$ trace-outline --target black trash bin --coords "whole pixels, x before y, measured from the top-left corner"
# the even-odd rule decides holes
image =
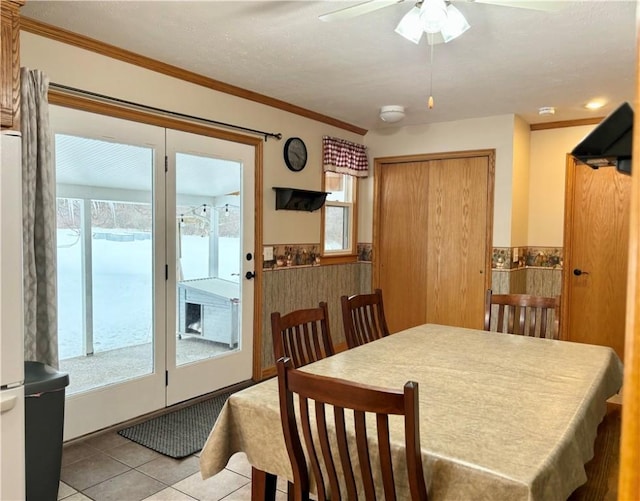
[[[53,501],[57,500],[61,466],[65,395],[65,389],[69,382],[68,375],[40,362],[26,361],[24,366],[25,378],[25,459],[26,497],[27,501]]]

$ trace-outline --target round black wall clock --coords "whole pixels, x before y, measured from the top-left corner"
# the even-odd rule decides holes
[[[307,162],[307,150],[304,142],[299,137],[292,137],[287,140],[284,146],[284,159],[286,164],[289,169],[295,172],[301,171],[305,166]]]

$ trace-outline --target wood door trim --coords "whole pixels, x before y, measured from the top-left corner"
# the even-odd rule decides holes
[[[374,159],[374,168],[379,164],[402,163],[421,162],[435,160],[440,160],[462,158],[491,156],[495,159],[495,149],[484,149],[482,150],[469,150],[449,152],[443,152],[423,154],[403,155],[399,156],[379,157]]]
[[[595,125],[600,123],[605,117],[594,117],[592,118],[578,119],[561,121],[541,123],[537,124],[530,124],[530,130],[532,131],[545,130],[559,128],[580,126],[589,125]]]
[[[182,131],[248,145],[254,147],[255,163],[254,181],[255,185],[255,206],[254,249],[262,249],[263,227],[263,192],[261,188],[263,184],[263,169],[264,147],[262,138],[244,135],[234,132],[219,129],[209,126],[189,122],[111,104],[104,103],[81,97],[50,90],[48,94],[49,103],[80,110]],[[262,330],[261,325],[262,307],[263,259],[262,253],[255,251],[254,256],[255,273],[254,284],[253,355],[252,378],[257,382],[263,378],[261,365],[262,339]]]
[[[72,95],[59,90],[49,89],[48,98],[50,104],[58,105],[83,111],[106,115],[127,120],[203,135],[220,139],[254,146],[262,142],[264,138],[244,135],[239,133],[220,129],[214,127],[151,113],[113,104],[98,101],[83,97]]]
[[[492,287],[492,266],[493,244],[494,201],[495,199],[495,150],[488,150],[488,164],[487,197],[487,210],[486,217],[487,223],[485,244],[487,249],[485,267],[485,290]]]
[[[571,229],[574,223],[574,213],[575,177],[576,160],[572,155],[567,153],[566,158],[565,189],[565,205],[563,235],[563,256],[562,278],[561,295],[562,299],[560,307],[560,340],[568,340],[569,324],[569,306],[571,298],[571,289],[570,285],[572,264],[571,266]]]
[[[485,290],[491,287],[492,248],[494,203],[495,179],[495,149],[487,149],[485,150],[471,150],[461,151],[386,157],[379,157],[374,159],[374,185],[373,218],[372,289],[380,286],[380,263],[376,250],[380,248],[380,239],[381,229],[379,225],[381,218],[381,195],[382,185],[380,179],[380,169],[384,168],[384,164],[390,164],[418,162],[476,157],[486,157],[488,162],[487,199],[487,208],[486,219],[487,223],[485,243],[486,247],[485,258]]]
[[[638,445],[640,441],[640,268],[638,264],[640,259],[640,117],[637,112],[634,117],[633,138],[631,193],[629,249],[625,349],[624,391],[622,417],[620,471],[618,487],[618,499],[640,499],[640,449]],[[640,70],[640,37],[636,32],[636,75]],[[640,99],[640,79],[636,79],[635,101],[636,105]]]

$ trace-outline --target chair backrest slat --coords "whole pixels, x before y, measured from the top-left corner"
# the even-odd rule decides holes
[[[320,464],[320,459],[314,442],[312,436],[312,432],[309,408],[309,401],[305,398],[300,398],[300,411],[302,423],[303,434],[305,441],[306,449],[309,455],[313,474],[318,481],[318,493],[319,497],[326,497],[324,490],[324,481]]]
[[[358,460],[364,488],[365,499],[375,499],[375,487],[373,481],[373,473],[371,468],[371,464],[366,426],[366,417],[363,411],[354,410],[354,417],[355,433],[358,455]]]
[[[316,402],[315,406],[316,414],[315,414],[318,432],[322,454],[324,458],[329,457],[333,459],[329,442],[329,438],[328,427],[326,422],[325,405],[321,402]],[[340,492],[339,485],[335,462],[332,460],[325,463],[327,471],[327,475],[331,492]]]
[[[372,294],[358,294],[350,296],[341,296],[341,301],[343,322],[347,344],[349,348],[359,346],[380,338],[389,335],[389,331],[386,322],[382,297],[382,290],[376,289]]]
[[[335,354],[330,332],[328,318],[328,311],[326,302],[321,302],[318,308],[296,310],[284,315],[274,311],[271,315],[272,334],[274,354],[276,360],[285,356],[291,358],[295,367],[299,367]]]
[[[396,499],[395,490],[395,484],[391,459],[391,451],[389,437],[389,425],[388,416],[385,414],[377,414],[376,418],[377,420],[379,455],[382,464],[381,469],[383,476],[383,483],[385,496],[385,500],[389,501],[393,501]]]
[[[348,465],[352,465],[351,456],[348,447],[345,419],[345,412],[343,407],[335,407],[334,412],[334,418],[338,448],[341,464]],[[350,467],[342,470],[346,486],[347,494],[347,499],[357,499],[357,490],[353,468]]]
[[[286,446],[291,461],[294,478],[292,494],[295,501],[309,499],[309,474],[304,452],[306,450],[311,472],[317,483],[317,501],[349,499],[358,499],[359,484],[366,500],[376,500],[375,479],[380,479],[386,500],[397,500],[388,415],[404,415],[406,460],[411,500],[427,501],[420,444],[417,383],[408,382],[401,391],[375,387],[296,370],[290,358],[281,358],[277,362],[281,417]],[[374,416],[379,460],[372,464],[367,425],[372,426]],[[349,445],[350,440],[355,441],[357,460],[354,464]],[[297,419],[294,407],[294,393],[298,396],[300,406]],[[300,438],[297,421],[302,429],[303,442]],[[334,419],[327,419],[332,412]]]
[[[560,296],[555,297],[537,296],[522,294],[494,294],[488,289],[485,300],[485,330],[494,330],[500,332],[536,337],[557,339],[559,335],[560,303]],[[497,315],[492,314],[497,309]]]
[[[289,392],[282,392],[283,384],[280,380],[280,370],[278,369],[279,382],[280,410],[283,432],[291,464],[294,479],[292,495],[296,501],[308,500],[309,475],[303,448],[297,431],[296,416],[294,405],[293,393]],[[319,497],[327,497],[319,484],[318,491]],[[291,359],[288,359],[288,364],[292,364]],[[304,422],[304,417],[301,417],[300,421]],[[304,404],[300,402],[301,409]]]

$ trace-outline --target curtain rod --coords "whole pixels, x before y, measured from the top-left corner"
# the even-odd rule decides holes
[[[274,133],[248,128],[241,126],[180,113],[133,102],[100,94],[55,83],[49,83],[49,88],[81,96],[89,97],[110,103],[114,103],[145,111],[149,111],[176,118],[184,119],[201,122],[212,125],[239,130],[244,132],[263,136],[265,141],[270,137],[280,140],[282,139],[282,133]]]

